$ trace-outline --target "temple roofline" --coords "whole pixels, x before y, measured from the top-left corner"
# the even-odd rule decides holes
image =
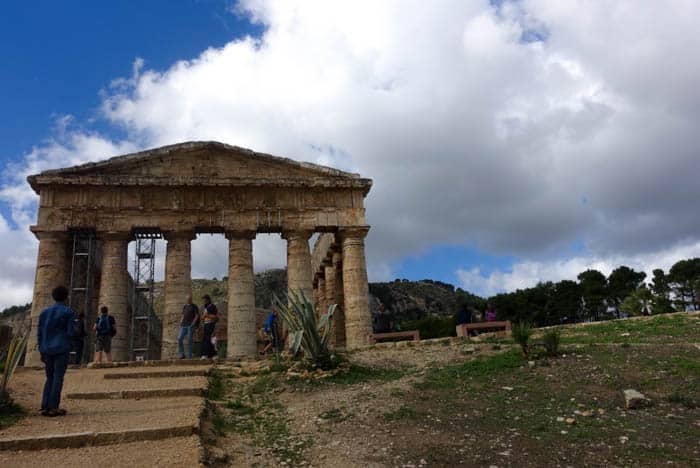
[[[216,150],[243,155],[268,163],[279,164],[312,171],[318,173],[318,178],[337,178],[361,181],[360,185],[370,187],[371,179],[362,179],[359,174],[347,172],[313,163],[296,161],[292,159],[253,151],[249,149],[213,141],[190,141],[112,157],[101,161],[87,163],[65,168],[47,170],[40,173],[28,176],[27,180],[32,188],[38,193],[37,186],[49,182],[58,184],[61,177],[72,176],[78,176],[117,164],[134,163],[178,152],[187,152],[203,150]]]

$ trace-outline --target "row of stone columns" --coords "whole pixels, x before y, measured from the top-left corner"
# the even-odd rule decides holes
[[[341,246],[324,266],[322,303],[326,307],[332,303],[342,304],[342,312],[336,316],[336,345],[352,348],[366,344],[371,329],[364,247],[364,237],[368,229],[353,228],[340,231]],[[230,231],[225,234],[229,241],[228,312],[228,356],[254,356],[257,352],[255,312],[255,300],[252,243],[255,233],[247,231]],[[113,360],[129,360],[128,340],[129,332],[127,251],[131,235],[127,233],[108,232],[97,235],[103,242],[103,259],[98,305],[108,307],[117,324],[117,335],[112,342]],[[165,359],[177,357],[177,335],[186,296],[191,293],[191,242],[195,237],[194,231],[171,231],[164,234],[167,244],[164,287],[165,303],[162,319],[163,331],[161,356]],[[32,325],[27,358],[27,365],[39,365],[36,335],[39,313],[53,303],[50,291],[59,284],[68,285],[68,233],[38,232],[39,248],[31,317]],[[287,260],[288,292],[302,293],[309,298],[315,297],[309,242],[312,231],[284,231],[283,238],[287,240]]]
[[[336,235],[336,243],[331,248],[316,274],[314,294],[314,298],[319,309],[325,312],[330,305],[337,304],[338,308],[334,314],[335,332],[333,339],[335,346],[340,347],[355,348],[368,344],[368,336],[372,333],[371,316],[369,306],[369,294],[364,247],[364,239],[368,231],[368,227],[354,227],[341,230]]]

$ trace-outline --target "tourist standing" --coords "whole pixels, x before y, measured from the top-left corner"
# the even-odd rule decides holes
[[[201,356],[201,359],[214,358],[217,356],[217,351],[212,342],[212,339],[218,319],[218,311],[215,305],[213,304],[209,295],[204,295],[202,298],[204,302],[202,313],[203,333],[200,352]]]
[[[108,308],[105,306],[101,306],[100,313],[93,326],[93,330],[96,334],[95,351],[94,362],[112,362],[111,349],[111,343],[112,339],[116,334],[116,321],[108,312]]]
[[[188,294],[186,297],[186,303],[183,307],[182,317],[180,325],[180,329],[178,335],[178,355],[179,359],[192,358],[193,337],[194,329],[198,326],[199,316],[199,310],[197,305],[193,304],[192,299],[192,295]],[[185,349],[184,340],[187,340],[187,352]]]
[[[73,318],[75,314],[65,303],[69,294],[67,288],[58,285],[51,293],[56,304],[42,311],[39,317],[37,331],[38,345],[42,361],[45,365],[46,381],[43,390],[41,405],[41,415],[50,417],[66,415],[66,411],[59,408],[63,382],[69,359],[69,353],[71,349],[71,339],[73,331]]]
[[[76,316],[74,316],[73,320],[72,351],[75,355],[73,364],[78,365],[82,363],[84,344],[84,340],[87,335],[85,323],[85,314],[81,312]]]

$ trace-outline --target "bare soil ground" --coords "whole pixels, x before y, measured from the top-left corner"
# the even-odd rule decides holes
[[[350,354],[350,368],[344,373],[321,379],[305,379],[282,372],[265,372],[251,377],[220,371],[221,394],[211,404],[212,433],[205,439],[213,466],[318,466],[341,467],[427,466],[530,467],[555,466],[700,466],[700,321],[697,315],[678,315],[641,320],[613,322],[583,327],[567,327],[563,333],[563,350],[557,358],[531,357],[532,364],[505,338],[483,338],[477,343],[453,339],[415,344],[387,345]],[[636,388],[653,400],[651,407],[632,410],[624,409],[623,389]]]

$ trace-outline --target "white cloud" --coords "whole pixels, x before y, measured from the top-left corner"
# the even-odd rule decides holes
[[[700,48],[695,20],[700,12],[699,3],[679,0],[661,3],[620,0],[613,3],[552,0],[523,0],[494,7],[487,1],[417,1],[351,2],[247,0],[235,9],[267,27],[261,39],[248,38],[207,50],[194,60],[178,62],[165,71],[152,70],[139,58],[127,79],[117,79],[103,96],[102,116],[128,134],[120,143],[86,131],[64,130],[61,141],[39,145],[14,169],[18,176],[4,186],[1,196],[12,205],[15,222],[23,228],[32,221],[34,199],[23,180],[28,173],[128,151],[132,148],[168,144],[185,140],[218,140],[259,150],[358,171],[376,181],[366,204],[372,229],[366,245],[372,278],[389,278],[393,262],[440,244],[467,245],[495,254],[521,257],[523,272],[543,279],[564,269],[526,265],[570,264],[571,260],[554,260],[574,242],[583,242],[595,259],[629,258],[699,241],[700,218],[695,216],[700,187],[697,183],[700,105],[700,58],[691,52]],[[205,273],[226,252],[198,248],[193,271]],[[256,248],[256,264],[272,265],[283,260],[279,249]],[[503,273],[502,284],[521,284]]]

